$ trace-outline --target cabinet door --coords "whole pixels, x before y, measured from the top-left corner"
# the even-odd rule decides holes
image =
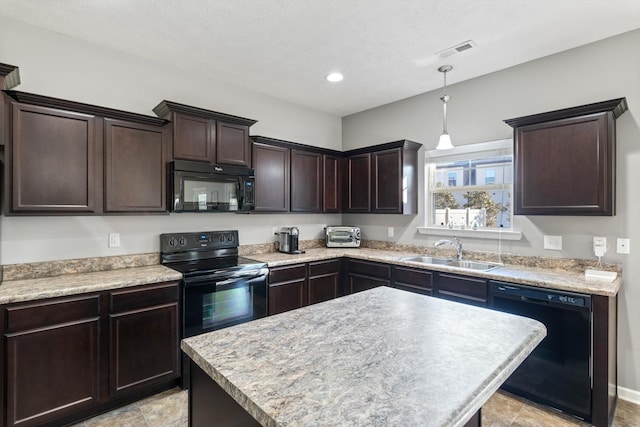
[[[100,352],[100,326],[99,297],[95,295],[53,301],[23,304],[4,309],[7,328],[5,334],[6,356],[6,381],[7,425],[38,426],[45,424],[56,424],[78,412],[85,411],[99,404]]]
[[[269,275],[268,314],[272,315],[298,308],[308,305],[306,264],[296,264],[287,266],[271,268]]]
[[[488,285],[486,279],[476,278],[443,273],[438,273],[437,295],[442,298],[454,301],[480,306],[487,306],[488,296]]]
[[[290,149],[258,143],[253,143],[253,167],[255,170],[255,211],[278,212],[285,212],[289,211],[289,189]]]
[[[352,213],[363,212],[370,212],[371,204],[371,188],[370,169],[371,157],[369,152],[364,154],[351,156],[346,159],[347,190],[346,199],[346,212]]]
[[[381,263],[349,259],[347,266],[348,271],[347,282],[347,292],[350,293],[358,292],[380,286],[389,286],[391,283],[391,265]]]
[[[97,121],[94,116],[49,108],[13,103],[12,109],[13,121],[10,149],[11,202],[10,211],[17,213],[57,212],[82,213],[93,213],[99,210],[96,197],[97,179],[102,172],[96,168],[100,164],[101,148],[101,135],[97,130]]]
[[[173,112],[171,116],[173,124],[173,158],[177,159],[199,161],[210,163],[214,163],[214,152],[213,148],[215,139],[214,128],[214,120]]]
[[[433,273],[425,270],[398,266],[393,266],[393,287],[400,289],[422,294],[427,295],[433,295]]]
[[[322,155],[317,153],[308,152],[299,150],[291,150],[291,212],[322,212]]]
[[[397,148],[371,153],[371,169],[372,207],[371,211],[374,213],[402,213],[403,204],[402,195],[402,148]]]
[[[323,155],[323,212],[328,213],[336,213],[341,212],[342,206],[341,200],[342,196],[342,190],[343,184],[341,180],[341,158],[335,156]]]
[[[250,167],[251,163],[251,154],[249,138],[249,126],[226,123],[218,121],[216,124],[215,163],[222,164]]]
[[[168,132],[166,127],[158,127],[108,119],[105,119],[105,212],[166,212],[166,167],[168,139]]]
[[[336,298],[341,294],[340,288],[341,282],[340,280],[341,260],[328,260],[309,263],[309,305]]]
[[[514,215],[611,215],[615,214],[614,193],[614,172],[615,158],[612,113],[600,113],[581,117],[559,120],[516,128],[514,161],[515,177],[514,190],[515,200]]]
[[[117,396],[165,381],[179,378],[179,325],[178,316],[179,284],[173,283],[146,286],[142,289],[126,290],[111,292],[110,297],[111,310],[110,319],[110,350],[109,354],[110,378],[110,395]]]

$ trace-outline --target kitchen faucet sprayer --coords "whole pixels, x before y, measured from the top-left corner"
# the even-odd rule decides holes
[[[452,246],[456,249],[457,253],[457,259],[460,260],[462,259],[462,242],[454,236],[452,240],[446,239],[442,239],[437,241],[434,245],[436,247],[443,245],[448,245]]]

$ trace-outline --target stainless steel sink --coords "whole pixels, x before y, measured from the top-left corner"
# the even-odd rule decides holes
[[[466,260],[454,260],[446,264],[446,266],[474,270],[483,271],[487,271],[503,266],[500,264],[474,261]]]
[[[426,256],[413,256],[411,257],[404,257],[399,259],[402,261],[415,262],[424,264],[439,265],[477,271],[487,271],[502,267],[502,264],[467,260],[459,260],[447,258]]]
[[[438,264],[443,265],[453,261],[452,259],[436,257],[426,256],[414,256],[410,257],[399,258],[401,261],[416,262],[427,264]]]

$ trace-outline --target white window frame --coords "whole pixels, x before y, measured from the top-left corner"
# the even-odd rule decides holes
[[[501,140],[457,146],[449,150],[430,150],[425,153],[425,225],[417,228],[420,234],[443,236],[449,236],[468,237],[488,239],[520,240],[522,236],[521,232],[513,228],[514,215],[511,210],[511,228],[482,228],[475,230],[471,228],[449,228],[445,226],[437,226],[429,224],[432,214],[433,196],[430,190],[430,168],[433,163],[460,160],[467,160],[471,157],[477,159],[480,152],[482,157],[493,157],[503,155],[513,155],[513,140],[510,138]],[[512,196],[513,191],[511,187]]]

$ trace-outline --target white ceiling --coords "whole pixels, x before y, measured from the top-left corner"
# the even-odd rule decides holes
[[[436,67],[449,63],[455,67],[447,76],[449,85],[618,34],[640,27],[640,0],[174,0],[0,0],[0,15],[90,42],[178,68],[316,109],[343,116],[442,87],[442,75]],[[476,43],[477,47],[444,59],[439,59],[436,53],[470,39]],[[334,70],[342,71],[346,78],[339,84],[325,82],[324,76]]]

